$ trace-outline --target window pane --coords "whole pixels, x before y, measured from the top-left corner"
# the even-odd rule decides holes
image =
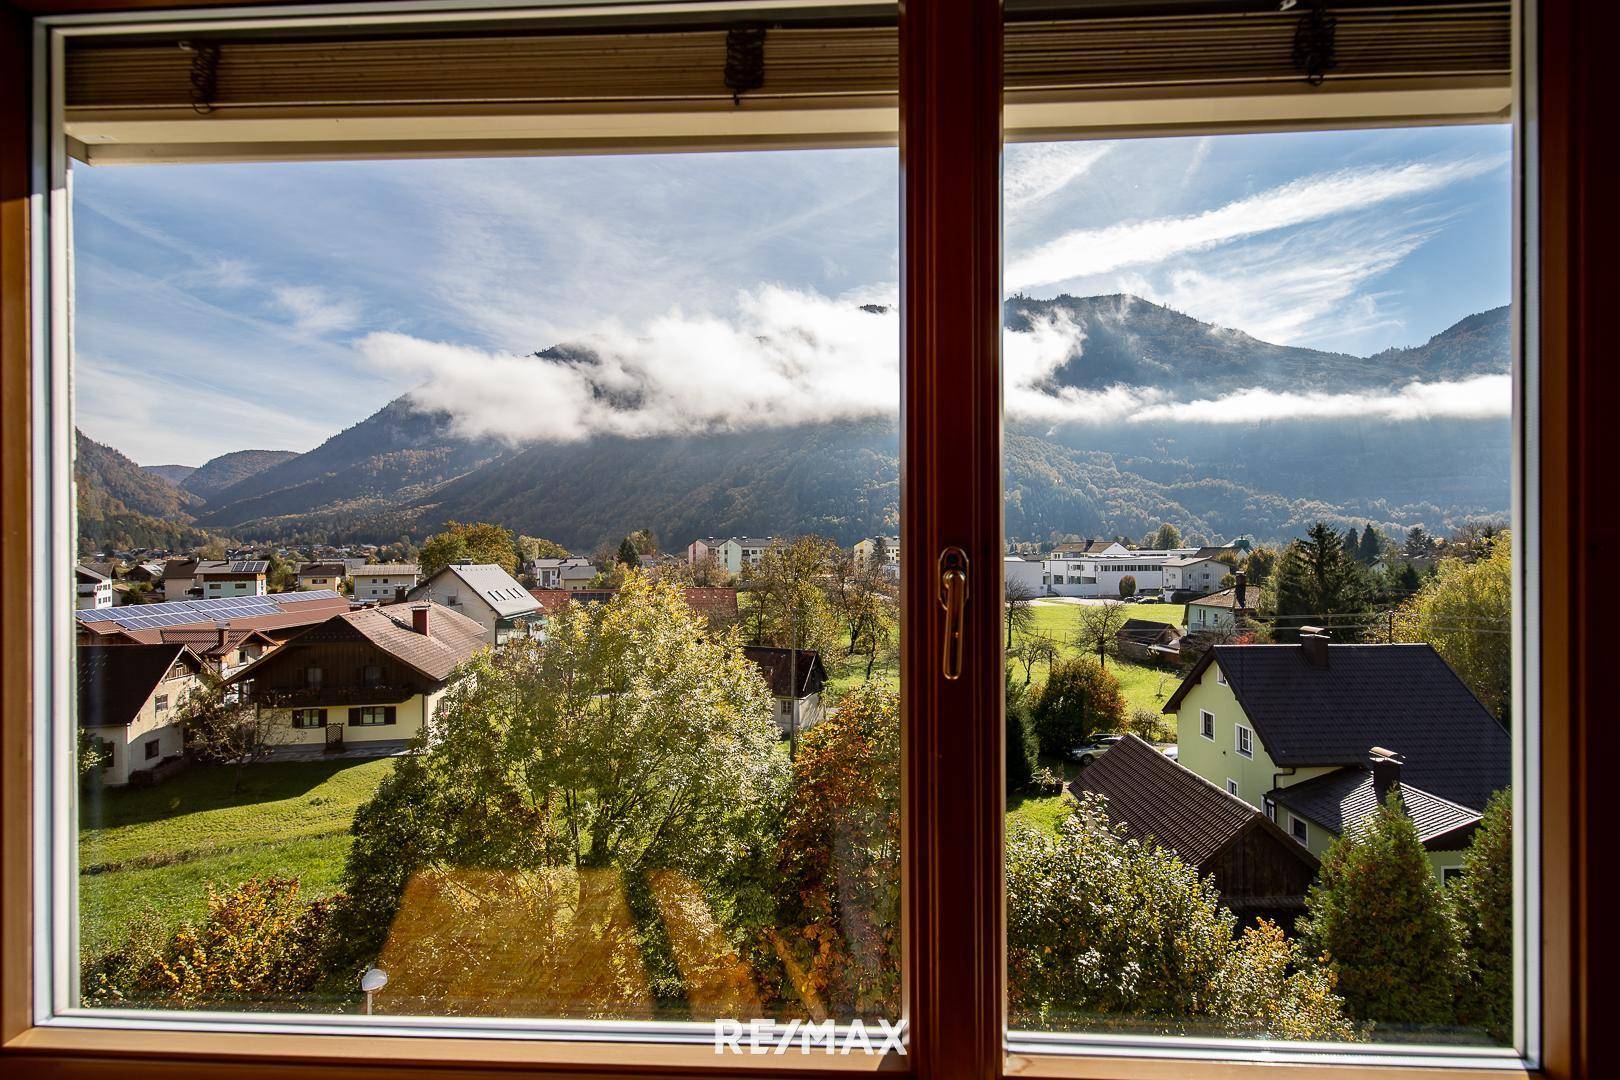
[[[897,154],[892,145],[702,153],[169,165],[134,171],[74,162],[76,525],[77,1001],[82,1007],[629,1021],[794,1020],[867,1024],[873,1051],[900,1016]],[[806,52],[789,30],[764,31],[765,84],[806,94],[864,41],[893,58],[894,29],[869,15]],[[759,114],[747,70],[727,74],[727,33],[707,30],[686,44],[726,125]],[[243,52],[219,93],[298,93],[276,68],[292,52]],[[98,65],[73,84],[84,96],[150,93]],[[729,55],[746,70],[753,47],[744,34]]]
[[[1513,1039],[1511,807],[1512,458],[1510,128],[1482,126],[1010,143],[1005,156],[1007,888],[1010,1024],[1018,1032],[1500,1047]],[[1018,40],[1009,33],[1009,92]]]

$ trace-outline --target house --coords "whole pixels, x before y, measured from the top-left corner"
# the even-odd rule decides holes
[[[349,576],[352,583],[352,596],[356,601],[387,603],[395,601],[415,587],[420,581],[420,569],[416,563],[378,563],[363,565],[349,569]]]
[[[498,564],[451,563],[406,594],[410,601],[431,601],[470,618],[486,631],[489,641],[500,646],[514,630],[525,634],[529,617],[540,611],[540,602]]]
[[[1124,554],[1128,549],[1117,541],[1095,540],[1089,540],[1081,542],[1073,542],[1060,545],[1052,551],[1051,558],[1066,558],[1083,555]]]
[[[1224,578],[1233,571],[1229,565],[1214,558],[1195,554],[1164,560],[1162,590],[1169,593],[1184,592],[1195,592],[1201,595],[1209,593],[1219,588]]]
[[[1017,584],[1027,596],[1034,596],[1044,592],[1042,561],[1038,557],[1033,560],[1016,555],[1006,555],[1004,559],[1004,585],[1010,590]]]
[[[773,537],[736,537],[726,538],[709,537],[694,541],[687,547],[687,561],[692,566],[712,558],[733,575],[741,573],[745,567],[757,567],[767,550],[781,541]]]
[[[303,564],[297,571],[297,589],[302,590],[327,589],[339,592],[348,569],[344,562],[312,562]]]
[[[156,588],[161,586],[164,570],[164,564],[152,561],[138,563],[131,567],[125,576],[127,581],[138,584],[149,584]]]
[[[180,706],[197,686],[203,662],[184,644],[79,645],[76,650],[78,726],[103,743],[110,753],[109,763],[101,771],[101,784],[112,786],[127,784],[133,773],[152,768],[183,753],[183,730],[178,718]]]
[[[226,677],[278,646],[280,640],[263,631],[249,627],[233,628],[226,624],[221,624],[211,629],[198,627],[166,628],[157,631],[158,641],[163,644],[185,644],[217,675]]]
[[[1186,628],[1189,633],[1234,631],[1255,617],[1257,611],[1248,605],[1248,593],[1244,573],[1238,572],[1235,587],[1189,601],[1186,607]]]
[[[113,581],[111,577],[88,567],[81,563],[75,566],[76,596],[75,594],[75,609],[98,609],[109,608],[114,605]]]
[[[900,553],[900,540],[898,536],[880,536],[860,540],[853,546],[852,551],[855,560],[863,566],[875,564],[886,566],[898,566]]]
[[[1110,824],[1122,827],[1130,837],[1170,849],[1202,878],[1211,877],[1225,904],[1242,919],[1269,918],[1287,925],[1304,909],[1304,897],[1318,870],[1318,857],[1292,839],[1252,805],[1174,761],[1134,735],[1126,735],[1083,770],[1073,785],[1074,792],[1090,791],[1105,797]]]
[[[542,558],[534,560],[531,566],[531,573],[535,579],[537,587],[548,590],[555,589],[586,588],[596,576],[596,568],[588,558],[573,556],[562,558]]]
[[[735,588],[712,587],[685,587],[683,593],[687,604],[693,611],[707,620],[710,627],[717,630],[734,625],[740,620],[738,592]]]
[[[825,718],[820,694],[826,682],[826,675],[818,651],[747,645],[743,650],[744,656],[760,669],[776,701],[777,724],[783,737],[789,736],[795,729],[803,731]]]
[[[1374,810],[1377,792],[1398,789],[1421,834],[1436,873],[1443,878],[1460,868],[1462,851],[1491,794],[1509,785],[1511,748],[1508,734],[1429,644],[1330,644],[1324,634],[1305,627],[1297,645],[1214,645],[1207,650],[1163,707],[1177,718],[1180,763],[1259,809],[1318,857],[1332,841]]]
[[[1060,550],[1047,557],[1043,564],[1043,585],[1046,591],[1058,595],[1095,597],[1120,596],[1129,577],[1136,593],[1155,593],[1165,589],[1166,564],[1193,556],[1194,548],[1128,550],[1115,544],[1100,552],[1068,552]]]
[[[1115,634],[1121,656],[1131,659],[1151,663],[1177,660],[1180,656],[1180,643],[1184,633],[1180,628],[1156,621],[1129,618]]]
[[[261,714],[268,710],[276,724],[276,744],[333,746],[354,743],[387,743],[410,739],[431,719],[457,668],[489,645],[488,632],[474,620],[431,601],[350,610],[308,628],[282,646],[227,678],[228,684],[240,686]]]
[[[161,576],[161,583],[166,601],[182,601],[193,595],[192,591],[196,585],[196,572],[198,565],[198,559],[170,559],[165,564]]]
[[[200,561],[196,566],[194,589],[199,589],[202,599],[226,597],[263,595],[267,593],[266,580],[268,562],[263,560]]]

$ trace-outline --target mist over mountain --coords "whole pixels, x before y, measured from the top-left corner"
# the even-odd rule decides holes
[[[1511,440],[1506,397],[1511,354],[1507,307],[1471,315],[1420,346],[1365,357],[1271,344],[1131,296],[1059,297],[1047,301],[1015,296],[1007,302],[1009,374],[1017,361],[1028,381],[1010,393],[1005,447],[1008,536],[1037,540],[1068,534],[1139,535],[1169,520],[1194,539],[1289,538],[1319,519],[1440,530],[1464,520],[1507,513]],[[757,410],[745,425],[728,413],[705,434],[667,434],[654,422],[643,437],[612,431],[613,412],[650,408],[644,383],[616,390],[623,369],[587,349],[554,346],[529,358],[498,357],[501,378],[520,376],[529,362],[586,382],[585,398],[558,399],[551,412],[588,407],[598,419],[569,438],[539,438],[569,418],[535,417],[535,438],[513,438],[510,414],[494,429],[463,413],[490,391],[469,374],[475,393],[446,393],[456,366],[315,448],[209,491],[207,504],[193,510],[200,525],[243,538],[382,542],[435,531],[447,520],[489,520],[581,550],[647,526],[674,547],[697,535],[824,533],[843,543],[895,528],[898,517],[898,440],[893,421],[848,394],[818,419],[814,409]],[[872,355],[864,320],[891,317],[879,309],[860,313],[834,331]],[[658,342],[635,342],[640,370],[656,367]]]

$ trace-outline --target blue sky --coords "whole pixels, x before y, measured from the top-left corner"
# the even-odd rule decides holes
[[[199,463],[217,453],[246,448],[308,449],[413,387],[423,399],[449,403],[472,431],[580,439],[600,431],[648,433],[730,423],[795,406],[850,414],[892,408],[894,319],[859,315],[859,302],[894,300],[898,270],[897,155],[892,149],[738,154],[75,169],[76,403],[79,426],[142,463]],[[1508,302],[1510,288],[1509,129],[1468,127],[1009,146],[1007,157],[1007,289],[1033,295],[1131,292],[1267,340],[1356,353],[1419,343],[1468,314]],[[588,341],[605,359],[589,371],[524,359],[527,353],[564,341]],[[603,387],[661,402],[616,414],[597,402]],[[1009,408],[1015,405],[1015,363],[1050,367],[1051,357],[1019,359],[1009,350]],[[1047,351],[1077,347],[1084,334],[1056,327]]]

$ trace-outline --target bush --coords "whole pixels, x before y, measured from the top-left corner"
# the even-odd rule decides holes
[[[1099,796],[1087,795],[1053,836],[1022,825],[1009,825],[1006,861],[1007,937],[1011,1023],[1047,1029],[1102,1014],[1175,1031],[1190,1026],[1234,1035],[1339,1040],[1355,1035],[1332,989],[1332,976],[1289,946],[1279,930],[1267,922],[1238,938],[1235,917],[1220,904],[1215,888],[1168,850],[1132,839],[1106,826],[1105,805]]]
[[[1133,575],[1125,575],[1120,579],[1119,590],[1119,595],[1123,598],[1128,598],[1134,596],[1137,591],[1137,582]]]
[[[1006,746],[1005,751],[1006,789],[1009,793],[1022,791],[1030,786],[1037,762],[1037,750],[1031,726],[1025,688],[1008,680],[1005,713]]]
[[[1323,857],[1318,880],[1307,895],[1307,915],[1299,927],[1303,943],[1331,966],[1351,1015],[1360,1020],[1400,1025],[1449,1024],[1453,1020],[1459,961],[1458,931],[1414,826],[1402,808],[1398,795],[1391,795],[1366,824],[1334,841]]]
[[[1175,736],[1174,728],[1166,716],[1158,710],[1145,706],[1135,706],[1131,710],[1125,726],[1127,732],[1149,742],[1168,742],[1173,740]]]
[[[1117,680],[1090,656],[1058,661],[1053,664],[1031,710],[1032,726],[1042,755],[1061,756],[1096,732],[1117,730],[1123,725],[1125,702]]]
[[[232,1008],[268,1004],[286,1007],[314,989],[326,973],[322,960],[327,948],[331,900],[303,901],[297,879],[253,876],[228,891],[209,890],[208,911],[200,926],[185,922],[166,939],[139,924],[124,946],[86,966],[82,978],[85,1003],[102,1005],[135,1004],[176,1008]]]
[[[1465,961],[1458,996],[1458,1022],[1485,1029],[1495,1040],[1506,1044],[1511,1037],[1513,997],[1512,968],[1512,807],[1508,790],[1493,794],[1464,858],[1462,878],[1448,890],[1448,898],[1459,932]]]

